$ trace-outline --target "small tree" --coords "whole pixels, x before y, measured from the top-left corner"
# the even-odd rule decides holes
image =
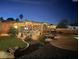
[[[8,33],[9,34],[12,36],[16,36],[17,32],[18,33],[17,29],[16,29],[12,27],[10,27]]]

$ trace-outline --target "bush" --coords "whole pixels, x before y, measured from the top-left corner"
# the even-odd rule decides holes
[[[10,27],[8,33],[9,34],[11,35],[9,36],[16,36],[16,35],[18,32],[18,30],[12,27]]]

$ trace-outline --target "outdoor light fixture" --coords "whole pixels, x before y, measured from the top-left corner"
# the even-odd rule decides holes
[[[28,27],[24,27],[25,30],[28,30]]]
[[[13,27],[17,29],[18,27],[19,26],[15,26]]]

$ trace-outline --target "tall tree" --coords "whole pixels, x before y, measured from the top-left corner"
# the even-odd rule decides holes
[[[76,20],[74,20],[71,22],[70,23],[71,26],[78,26],[78,19]]]
[[[19,22],[19,18],[16,18],[16,22]]]
[[[19,17],[21,20],[21,22],[23,18],[23,14],[20,14]]]
[[[14,18],[7,18],[8,21],[14,21]]]
[[[4,20],[3,17],[0,17],[0,21],[3,21]]]
[[[68,26],[68,20],[64,19],[62,20],[61,20],[57,26],[57,28],[67,28]]]

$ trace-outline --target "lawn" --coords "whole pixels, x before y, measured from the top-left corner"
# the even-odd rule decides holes
[[[26,44],[20,40],[19,40],[15,37],[10,37],[4,36],[6,37],[0,37],[0,49],[3,50],[7,50],[8,48],[12,48],[16,46],[22,47],[26,46]]]

